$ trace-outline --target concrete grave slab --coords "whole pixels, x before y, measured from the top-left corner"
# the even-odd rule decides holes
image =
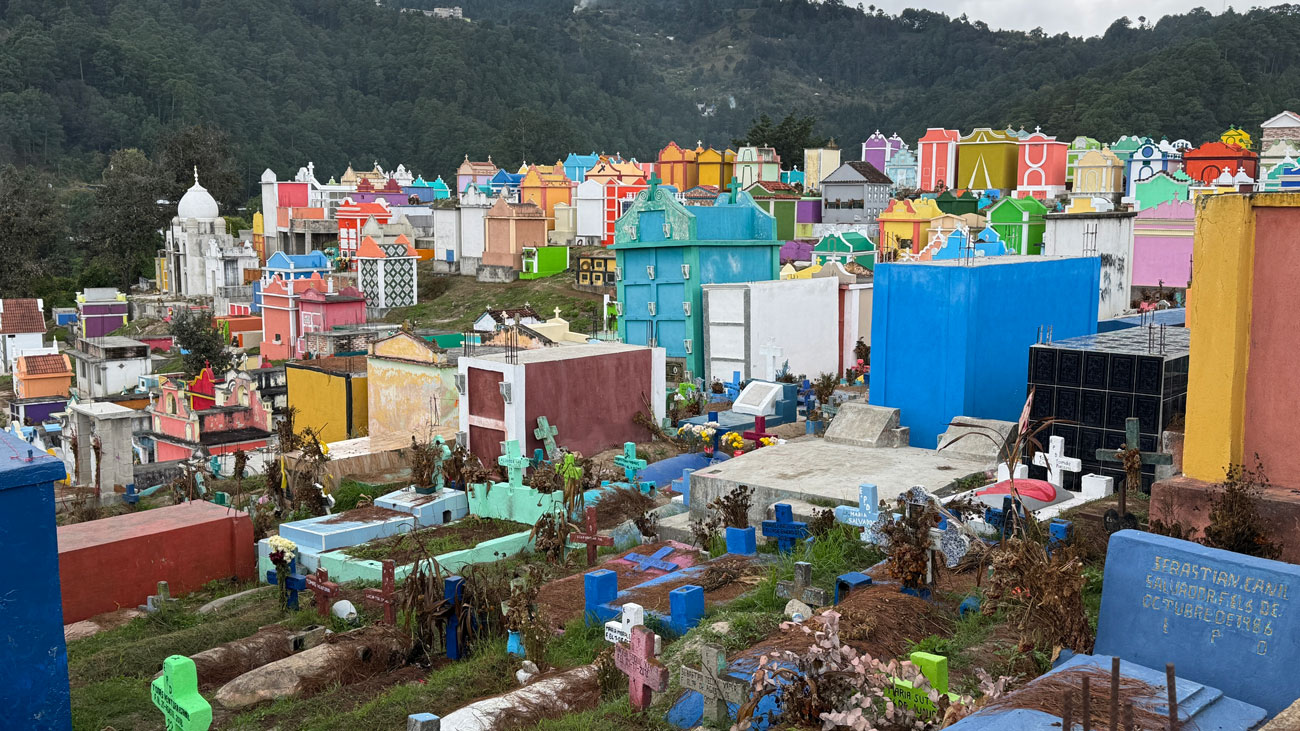
[[[900,409],[871,405],[864,402],[846,402],[840,406],[837,414],[826,431],[825,440],[831,443],[859,447],[904,447],[908,445],[908,430],[900,427]]]
[[[410,531],[415,527],[415,518],[409,515],[395,516],[373,521],[337,521],[338,517],[326,515],[279,525],[279,535],[295,542],[299,547],[318,552],[343,548]]]
[[[1013,441],[1018,424],[1015,422],[991,419],[980,419],[964,416],[955,416],[951,422],[970,426],[951,426],[939,437],[937,447],[944,452],[957,454],[985,460],[996,461],[1003,458]]]
[[[464,517],[469,513],[468,499],[465,492],[449,488],[443,488],[437,492],[429,494],[420,494],[412,486],[386,494],[375,501],[375,506],[413,515],[419,528],[446,524]]]
[[[774,414],[774,407],[777,400],[782,394],[782,385],[777,383],[756,380],[749,383],[744,387],[739,396],[733,404],[732,411],[742,414],[757,416],[766,416]]]

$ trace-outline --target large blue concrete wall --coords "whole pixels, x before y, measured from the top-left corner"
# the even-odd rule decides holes
[[[955,415],[1016,421],[1025,400],[1024,362],[1041,326],[1051,326],[1055,340],[1096,332],[1100,269],[1099,258],[1004,257],[967,264],[959,262],[878,264],[875,270],[873,294],[871,403],[901,409],[901,424],[910,427],[911,446],[935,448],[939,436]]]
[[[0,666],[4,681],[0,683],[0,708],[4,708],[0,727],[30,729],[71,729],[69,681],[63,627],[53,482],[66,476],[62,462],[40,451],[33,453],[30,445],[5,432],[0,432],[0,536],[11,559],[0,576]]]

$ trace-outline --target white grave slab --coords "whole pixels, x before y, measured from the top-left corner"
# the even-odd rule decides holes
[[[775,412],[775,404],[783,390],[782,384],[760,381],[752,381],[745,386],[732,406],[733,412],[754,416],[772,416]]]

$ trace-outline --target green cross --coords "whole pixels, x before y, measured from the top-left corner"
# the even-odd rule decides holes
[[[1121,520],[1127,513],[1127,490],[1130,485],[1135,489],[1140,489],[1141,471],[1141,464],[1166,465],[1172,464],[1172,455],[1157,452],[1147,453],[1140,452],[1140,419],[1130,416],[1126,421],[1126,440],[1119,450],[1115,451],[1102,448],[1096,449],[1096,459],[1103,461],[1124,463],[1128,455],[1137,455],[1140,459],[1126,472],[1126,479],[1118,489],[1118,514]]]
[[[659,177],[657,171],[648,179],[649,189],[647,200],[653,201],[655,195],[657,190],[658,186],[662,184],[662,179]]]
[[[554,438],[558,435],[558,428],[550,424],[546,416],[541,416],[537,418],[538,427],[534,430],[534,436],[543,442],[547,459],[553,462],[558,458],[558,449]]]
[[[566,483],[573,482],[580,482],[584,473],[583,469],[578,465],[577,460],[574,454],[570,453],[565,455],[559,469],[559,473]]]
[[[741,186],[737,178],[733,176],[729,184],[726,186],[730,192],[729,201],[731,204],[735,204],[738,199],[738,193],[741,187]]]
[[[212,723],[212,710],[210,705],[198,692],[197,674],[194,661],[185,656],[172,655],[163,662],[163,675],[151,682],[151,700],[162,712],[165,718],[167,731],[206,731]]]
[[[513,487],[522,487],[522,480],[525,468],[529,464],[529,460],[521,455],[518,440],[501,441],[503,454],[498,457],[498,464],[506,468],[509,485]]]
[[[637,473],[648,465],[646,460],[637,458],[635,442],[625,442],[623,454],[615,457],[614,462],[617,466],[624,469],[626,482],[635,485]]]

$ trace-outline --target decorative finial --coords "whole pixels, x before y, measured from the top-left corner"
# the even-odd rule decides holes
[[[554,308],[554,311],[555,319],[560,319],[561,307],[560,309],[558,306]]]
[[[196,186],[200,184],[199,183],[197,165],[195,165],[193,169],[194,177],[194,181]]]

